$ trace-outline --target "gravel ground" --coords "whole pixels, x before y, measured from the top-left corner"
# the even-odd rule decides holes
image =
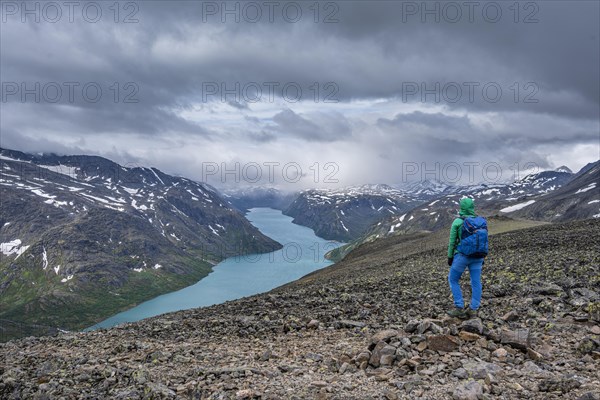
[[[499,234],[490,238],[491,252],[484,267],[484,299],[480,313],[465,321],[446,317],[445,312],[451,305],[442,236],[398,237],[363,245],[339,263],[271,292],[206,308],[176,312],[106,330],[84,333],[67,333],[53,337],[27,338],[0,344],[0,398],[170,399],[175,398],[217,399],[516,399],[600,399],[600,220],[589,220],[574,223],[549,225]],[[470,297],[465,276],[465,298]]]

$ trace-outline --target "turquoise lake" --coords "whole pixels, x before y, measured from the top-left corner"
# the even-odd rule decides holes
[[[283,215],[281,211],[268,208],[253,208],[246,215],[247,219],[264,234],[281,243],[285,247],[275,252],[228,258],[213,267],[213,272],[195,284],[174,292],[159,296],[113,316],[87,329],[107,328],[126,322],[131,322],[169,312],[212,305],[268,291],[274,288],[298,279],[307,274],[333,263],[323,257],[329,251],[343,244],[339,242],[327,240],[317,237],[312,229],[294,224],[291,217]]]

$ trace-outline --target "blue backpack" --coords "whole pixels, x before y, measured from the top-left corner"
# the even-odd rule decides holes
[[[461,239],[457,249],[457,251],[464,255],[472,257],[485,257],[488,253],[488,237],[487,222],[484,217],[477,216],[475,217],[470,217],[464,218],[461,234]]]

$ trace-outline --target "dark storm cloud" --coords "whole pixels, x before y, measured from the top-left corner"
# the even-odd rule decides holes
[[[404,93],[407,101],[437,102],[433,95],[421,99],[422,89],[415,95],[406,95],[407,84],[416,83],[430,89],[450,83],[474,82],[478,84],[473,101],[464,93],[457,102],[448,105],[476,109],[522,109],[524,97],[535,90],[521,88],[515,104],[512,84],[534,82],[539,90],[532,98],[539,100],[539,105],[525,105],[532,112],[548,112],[596,117],[600,95],[597,72],[600,68],[599,57],[598,18],[599,6],[597,2],[538,2],[537,23],[514,23],[512,13],[506,5],[502,6],[503,17],[496,23],[487,22],[482,16],[483,4],[474,11],[473,22],[469,22],[466,13],[456,24],[442,20],[437,24],[431,15],[424,24],[420,22],[421,14],[406,16],[406,2],[339,2],[338,23],[313,23],[308,8],[304,9],[305,17],[296,24],[286,23],[278,13],[274,23],[235,23],[231,15],[223,25],[220,14],[203,19],[203,2],[152,2],[139,3],[138,24],[116,24],[103,20],[99,23],[22,24],[9,17],[3,25],[3,80],[135,82],[141,87],[139,97],[149,107],[184,105],[201,97],[203,85],[208,82],[246,83],[253,82],[297,82],[306,89],[316,81],[338,83],[340,99],[400,96]],[[498,82],[504,93],[497,103],[488,101],[481,92],[484,84]],[[521,10],[520,20],[532,11]]]
[[[114,23],[112,12],[104,6],[104,17],[97,23],[88,23],[76,14],[75,22],[20,22],[20,16],[3,15],[0,62],[2,83],[75,82],[82,86],[93,81],[104,89],[101,101],[89,102],[79,94],[72,102],[63,97],[59,102],[21,100],[18,93],[2,100],[1,143],[13,143],[25,150],[46,146],[65,151],[90,151],[86,138],[106,133],[122,134],[121,147],[130,146],[130,136],[158,142],[171,136],[229,140],[235,132],[242,132],[241,140],[264,145],[299,139],[309,142],[360,143],[358,130],[378,129],[390,137],[368,142],[374,153],[393,160],[395,141],[401,142],[415,155],[427,159],[451,158],[458,143],[466,156],[503,154],[507,162],[525,156],[527,148],[541,143],[559,147],[597,142],[600,103],[599,2],[589,1],[519,2],[518,22],[509,6],[515,2],[499,2],[503,15],[495,24],[485,19],[482,12],[488,2],[478,2],[471,22],[463,5],[461,18],[454,24],[443,13],[438,23],[431,14],[421,23],[424,2],[364,1],[330,2],[332,9],[319,2],[319,23],[314,23],[311,2],[300,2],[304,15],[298,23],[288,23],[280,12],[288,2],[280,2],[271,24],[264,9],[260,23],[236,22],[230,14],[222,24],[220,13],[207,15],[207,3],[223,7],[224,2],[178,1],[136,2],[138,23]],[[358,115],[346,113],[344,105],[353,101],[383,99],[424,107],[443,105],[460,116],[425,111],[391,114],[394,118],[378,118],[372,126]],[[252,114],[257,108],[245,98],[244,86],[254,83],[263,88],[263,99],[268,98],[264,83],[278,83],[273,93],[275,100],[282,100],[281,87],[290,82],[302,87],[302,101],[297,104],[288,102],[267,117]],[[223,123],[224,138],[201,123],[182,115],[191,112],[220,115],[214,104],[241,113],[248,126],[230,128]],[[341,110],[303,111],[301,102],[315,102],[314,84],[319,88],[318,101],[331,94],[339,103]],[[472,123],[471,115],[484,112],[505,113],[507,117],[501,128]],[[136,104],[124,101],[132,92],[130,84],[134,84]],[[428,2],[428,7],[444,8],[448,2]],[[332,81],[337,89],[332,95],[324,86]],[[340,22],[322,23],[328,15]],[[132,10],[121,8],[121,20]],[[496,99],[493,92],[499,87],[503,95]],[[415,13],[408,13],[410,4],[420,9]],[[35,147],[21,137],[38,141]],[[116,100],[113,86],[116,82],[119,91]],[[539,22],[523,23],[528,16]],[[546,160],[544,154],[528,156]],[[54,141],[45,138],[52,132]]]
[[[441,113],[424,113],[420,111],[416,111],[409,114],[397,114],[393,120],[379,119],[378,124],[385,124],[402,125],[408,123],[422,125],[433,128],[441,128],[446,130],[463,131],[471,130],[472,128],[469,119],[465,116],[458,117],[446,115]]]
[[[229,100],[231,101],[227,101],[227,104],[234,108],[241,110],[249,110],[249,107],[247,103],[242,103],[237,101]]]
[[[552,166],[546,154],[537,150],[545,145],[568,146],[598,142],[598,124],[591,124],[584,129],[570,127],[555,119],[548,120],[544,117],[530,123],[518,125],[525,117],[514,115],[515,122],[507,120],[502,123],[503,128],[490,130],[487,124],[475,123],[467,116],[456,116],[439,113],[425,113],[418,111],[412,113],[398,114],[392,119],[379,118],[376,125],[383,133],[385,138],[398,138],[380,144],[381,148],[386,150],[380,155],[391,159],[395,158],[413,162],[439,163],[462,162],[498,162],[505,166],[533,164],[540,168],[547,168]]]
[[[278,135],[295,137],[310,141],[325,142],[330,142],[344,139],[349,137],[351,133],[351,129],[350,125],[342,115],[338,113],[329,114],[323,113],[314,113],[310,117],[299,115],[288,108],[275,115],[272,119],[276,126],[269,129]]]

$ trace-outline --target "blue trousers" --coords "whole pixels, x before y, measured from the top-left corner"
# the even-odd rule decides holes
[[[464,303],[461,288],[459,282],[462,275],[467,268],[469,269],[471,283],[472,295],[470,306],[471,310],[476,310],[480,307],[482,292],[481,276],[482,270],[483,258],[470,257],[457,253],[454,257],[452,266],[451,266],[448,277],[449,284],[453,295],[455,307],[464,308]]]

